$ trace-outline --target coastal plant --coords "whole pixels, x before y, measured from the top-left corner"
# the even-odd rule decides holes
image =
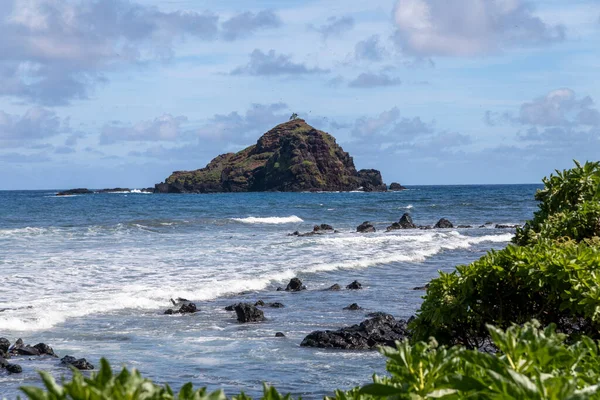
[[[578,241],[600,235],[600,162],[587,162],[582,165],[575,160],[575,167],[567,170],[559,171],[543,179],[544,188],[537,191],[535,197],[539,202],[539,209],[534,214],[533,219],[527,222],[524,227],[518,229],[513,241],[520,245],[527,245],[539,240],[557,239],[567,237]]]

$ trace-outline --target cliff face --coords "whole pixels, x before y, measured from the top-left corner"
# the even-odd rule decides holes
[[[267,132],[253,145],[237,153],[229,153],[221,155],[212,160],[205,168],[193,171],[176,171],[162,183],[156,185],[155,192],[164,193],[198,193],[264,191],[348,191],[362,188],[366,191],[382,191],[386,189],[378,170],[356,170],[352,158],[339,146],[331,135],[315,129],[303,120],[297,119],[279,125]]]

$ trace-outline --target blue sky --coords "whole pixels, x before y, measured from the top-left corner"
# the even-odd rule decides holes
[[[311,124],[334,135],[359,168],[380,168],[386,182],[398,181],[404,184],[534,183],[554,170],[571,167],[573,160],[599,160],[600,146],[600,1],[594,0],[370,0],[283,1],[99,0],[5,0],[0,3],[0,171],[0,189],[44,189],[78,187],[148,187],[166,178],[174,170],[201,168],[219,153],[239,150],[255,142],[260,135],[295,112]]]

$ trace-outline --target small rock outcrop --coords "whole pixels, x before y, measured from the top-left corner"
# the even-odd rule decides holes
[[[517,224],[517,225],[498,224],[497,224],[495,225],[495,229],[515,229],[520,227],[521,226]]]
[[[399,183],[396,182],[392,182],[389,187],[389,190],[392,191],[397,191],[406,190],[406,188]]]
[[[163,313],[167,315],[180,314],[191,314],[200,311],[197,307],[196,304],[191,302],[185,301],[180,307],[180,308],[176,310],[172,309],[168,309]]]
[[[406,321],[402,320],[395,320],[393,316],[385,314],[368,319],[359,324],[333,331],[315,331],[306,336],[300,345],[304,347],[333,348],[355,350],[362,350],[373,349],[377,346],[393,346],[395,341],[407,338],[409,334]]]
[[[13,373],[20,373],[22,372],[22,368],[20,365],[16,364],[9,363],[5,358],[1,357],[0,358],[0,368],[6,369],[8,372]]]
[[[350,310],[354,311],[358,310],[362,310],[362,306],[361,308],[357,303],[353,303],[348,306],[343,308],[345,310]]]
[[[57,357],[52,348],[46,344],[42,343],[39,343],[33,346],[23,343],[23,340],[19,338],[15,343],[9,350],[9,355],[35,356],[39,356],[46,355],[54,357]]]
[[[339,291],[341,290],[341,286],[339,284],[335,284],[331,286],[328,288],[324,290],[328,291]]]
[[[265,320],[263,311],[259,309],[255,306],[250,303],[239,303],[235,305],[234,309],[236,313],[238,322],[243,323],[256,322],[260,322]]]
[[[67,355],[61,359],[61,363],[68,366],[71,366],[80,370],[93,370],[94,368],[95,367],[84,358],[82,358],[78,359],[72,356]]]
[[[353,290],[358,290],[362,289],[362,284],[356,280],[346,286],[346,289]]]
[[[89,194],[93,194],[94,192],[86,188],[78,188],[76,189],[71,189],[63,191],[57,193],[56,196],[67,196],[74,195]]]
[[[409,213],[404,213],[400,219],[399,222],[395,222],[391,225],[387,227],[386,231],[388,231],[400,229],[416,229],[417,227],[413,222],[412,218]]]
[[[366,221],[357,227],[357,232],[362,233],[371,233],[376,232],[376,229],[375,228],[370,222]]]
[[[299,278],[292,278],[288,284],[285,289],[285,291],[290,291],[295,292],[299,291],[306,290],[306,287]]]
[[[275,335],[275,337],[285,337],[285,334],[281,332],[276,332]]]
[[[260,137],[255,144],[236,153],[228,153],[217,156],[204,168],[192,171],[176,171],[163,182],[155,185],[155,192],[162,193],[254,192],[275,191],[295,192],[304,191],[352,191],[361,188],[366,191],[386,190],[388,188],[383,184],[379,170],[356,170],[352,157],[337,144],[334,137],[311,126],[301,119],[295,119],[278,125]]]
[[[453,225],[449,220],[445,218],[441,218],[435,225],[434,228],[441,229],[453,228],[454,227]]]

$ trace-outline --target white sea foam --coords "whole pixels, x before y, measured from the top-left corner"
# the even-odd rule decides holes
[[[286,217],[258,217],[236,218],[231,218],[231,220],[244,223],[253,224],[276,224],[299,223],[304,220],[294,215]]]

